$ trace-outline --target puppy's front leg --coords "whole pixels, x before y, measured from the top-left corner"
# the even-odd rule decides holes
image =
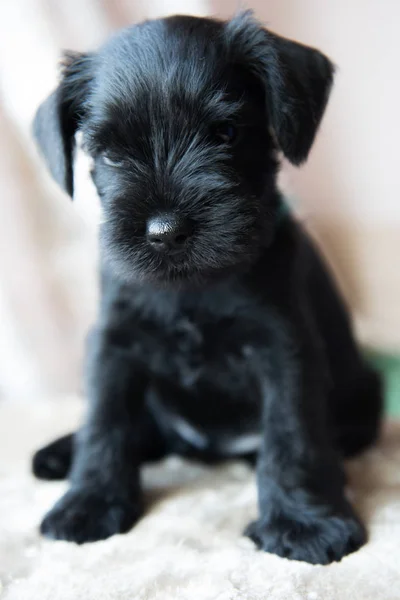
[[[139,466],[143,444],[149,443],[153,433],[146,430],[147,420],[143,419],[143,409],[146,380],[136,367],[128,349],[111,341],[107,331],[96,331],[91,339],[88,369],[88,391],[90,403],[86,423],[76,437],[74,459],[70,475],[71,487],[44,519],[41,525],[41,532],[48,537],[82,543],[102,539],[129,529],[142,513],[142,503],[139,480]]]
[[[365,530],[344,495],[344,475],[339,461],[330,443],[325,416],[325,397],[326,379],[323,375],[324,366],[318,346],[311,332],[304,327],[297,329],[297,339],[276,335],[276,343],[270,355],[263,357],[264,373],[262,379],[264,389],[263,440],[258,459],[257,470],[260,518],[248,526],[246,533],[260,548],[280,556],[316,564],[329,564],[358,549],[366,540]]]

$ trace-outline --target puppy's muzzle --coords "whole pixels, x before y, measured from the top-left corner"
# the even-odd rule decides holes
[[[189,220],[171,213],[166,213],[150,218],[147,223],[146,234],[148,242],[155,251],[164,253],[175,254],[182,252],[186,247],[193,232],[193,229]]]

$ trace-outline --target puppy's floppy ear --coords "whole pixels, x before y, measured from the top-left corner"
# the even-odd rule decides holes
[[[307,158],[326,107],[333,80],[334,68],[329,59],[317,50],[270,33],[278,55],[280,73],[277,79],[273,72],[269,75],[268,88],[270,92],[271,103],[269,116],[277,141],[285,156],[294,164],[300,164]]]
[[[265,29],[254,19],[251,12],[247,11],[228,22],[226,27],[231,51],[234,55],[234,60],[251,69],[261,82],[265,91],[268,117],[277,142],[285,156],[294,164],[301,164],[307,158],[325,110],[333,80],[334,67],[330,60],[318,50],[284,38]]]
[[[92,79],[92,56],[88,54],[81,54],[67,53],[63,62],[61,81],[56,90],[40,105],[33,122],[33,134],[48,167],[55,181],[71,196],[73,195],[73,155],[75,143],[74,137],[87,108],[87,101],[90,83]]]

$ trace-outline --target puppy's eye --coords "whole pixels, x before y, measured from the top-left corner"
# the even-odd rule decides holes
[[[215,132],[215,136],[217,140],[225,144],[231,144],[236,141],[238,132],[236,127],[230,123],[221,123],[216,127]]]
[[[112,158],[107,154],[102,154],[102,159],[104,163],[105,164],[112,167],[117,168],[119,168],[123,166],[123,162]]]

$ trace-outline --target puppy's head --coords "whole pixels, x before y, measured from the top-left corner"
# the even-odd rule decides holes
[[[126,280],[140,280],[163,284],[207,281],[244,267],[256,258],[272,238],[278,204],[275,182],[277,167],[277,151],[281,151],[293,164],[299,164],[307,158],[325,108],[333,76],[333,65],[320,52],[280,37],[263,28],[246,12],[228,22],[181,16],[142,23],[119,33],[94,54],[67,55],[59,87],[39,108],[34,125],[35,136],[53,177],[72,197],[74,139],[77,131],[81,130],[85,147],[94,160],[92,176],[101,200],[104,216],[101,235],[104,259]]]

